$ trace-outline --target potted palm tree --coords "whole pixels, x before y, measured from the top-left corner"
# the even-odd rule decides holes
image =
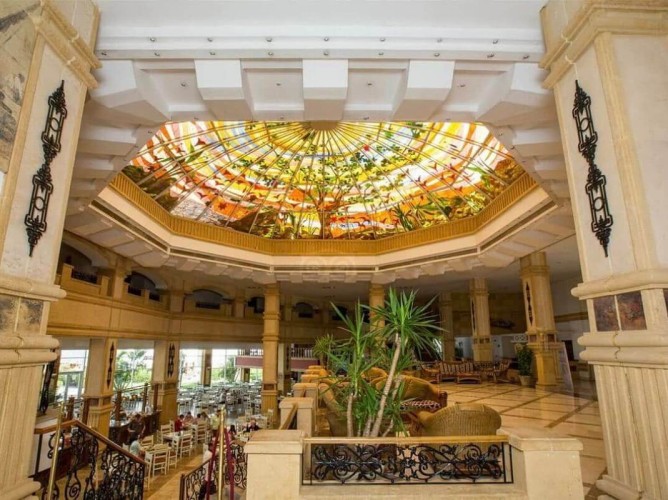
[[[521,385],[524,386],[532,386],[532,372],[533,352],[526,344],[522,344],[519,348],[516,349],[517,355],[519,376]]]
[[[347,436],[374,437],[404,430],[400,412],[400,406],[403,390],[401,373],[415,363],[414,352],[433,348],[435,338],[439,329],[429,311],[431,302],[420,307],[415,303],[416,293],[398,293],[390,288],[385,304],[381,307],[369,307],[358,303],[352,315],[344,315],[333,305],[344,324],[349,337],[341,342],[329,338],[316,343],[319,353],[329,360],[331,370],[345,372],[346,376],[337,381],[336,393],[341,407],[346,409]],[[382,368],[388,374],[383,382],[367,380],[366,374],[372,368]],[[375,319],[369,324],[365,320],[366,312]]]

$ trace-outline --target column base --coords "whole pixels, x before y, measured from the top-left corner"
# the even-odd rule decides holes
[[[474,361],[478,362],[491,361],[493,360],[493,357],[491,344],[489,344],[489,338],[486,343],[474,343],[473,348]],[[479,338],[478,342],[483,342],[483,340]]]
[[[643,498],[643,492],[637,490],[629,486],[618,481],[607,475],[604,475],[602,479],[596,481],[596,487],[601,490],[607,493],[617,500],[635,500]],[[611,498],[606,496],[599,496],[599,499],[604,498]]]
[[[86,424],[100,433],[106,436],[109,436],[110,419],[114,406],[111,402],[111,396],[101,397],[89,398],[90,402],[88,412],[88,418]]]
[[[278,390],[274,389],[261,390],[261,405],[262,413],[267,413],[269,409],[273,410],[274,417],[275,421],[278,417]]]
[[[536,383],[535,385],[535,389],[551,392],[556,392],[559,390],[560,386],[559,384],[542,384]]]
[[[161,411],[160,416],[160,425],[168,424],[170,420],[176,420],[178,413],[178,405],[177,400],[178,390],[175,383],[159,383],[158,391],[157,404]]]
[[[38,498],[32,494],[37,492],[41,486],[39,482],[34,481],[30,479],[26,479],[13,485],[8,488],[0,491],[0,498],[7,500],[20,500],[35,499]]]

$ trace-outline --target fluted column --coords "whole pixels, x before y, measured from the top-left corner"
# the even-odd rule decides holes
[[[534,354],[536,367],[536,387],[550,391],[556,389],[562,382],[558,361],[558,352],[561,346],[557,341],[557,335],[554,317],[549,269],[545,252],[536,252],[520,259],[520,274],[522,282],[527,329],[528,345]]]
[[[444,292],[439,295],[439,303],[438,301],[440,320],[440,326],[442,329],[442,340],[443,360],[453,360],[455,356],[455,342],[453,318],[452,299],[452,294],[448,292]]]
[[[112,399],[114,388],[114,377],[116,369],[116,358],[118,347],[118,339],[104,338],[90,340],[84,395],[89,408],[87,424],[107,437],[109,433],[110,419],[113,408]]]
[[[550,72],[543,85],[554,90],[571,197],[583,281],[572,293],[587,303],[590,329],[578,342],[586,348],[580,357],[594,365],[606,454],[607,471],[596,487],[616,499],[668,499],[668,421],[665,410],[668,399],[668,233],[665,159],[668,153],[664,130],[668,129],[668,66],[666,62],[668,23],[668,4],[661,0],[585,0],[578,2],[551,0],[541,13],[547,52],[542,64]]]
[[[180,362],[180,342],[172,340],[162,340],[154,342],[154,353],[152,377],[153,390],[157,391],[157,407],[161,410],[160,419],[161,424],[165,424],[172,420],[176,420],[178,409],[177,402],[178,382]]]
[[[472,336],[474,361],[492,361],[493,357],[492,353],[491,336],[488,296],[489,296],[486,280],[483,278],[473,278],[470,282],[470,298],[471,306]]]
[[[265,303],[265,308],[263,316],[264,323],[263,336],[263,360],[262,389],[261,393],[262,401],[262,411],[266,412],[270,409],[272,409],[276,418],[278,414],[278,404],[277,400],[278,390],[278,344],[280,335],[279,331],[280,323],[280,294],[278,284],[265,285],[265,291],[264,295]]]
[[[55,359],[58,342],[45,334],[50,304],[65,296],[64,292],[54,282],[84,104],[88,88],[97,84],[89,71],[99,64],[93,51],[99,14],[92,2],[85,0],[78,1],[75,9],[63,2],[26,0],[2,2],[3,43],[0,49],[0,62],[3,98],[0,113],[2,124],[2,146],[0,150],[0,499],[29,498],[40,486],[29,478],[35,464],[31,462],[35,425],[44,365]],[[51,95],[53,113],[47,122]],[[64,98],[66,113],[62,110],[60,95]],[[57,153],[43,142],[59,147]],[[26,216],[32,221],[27,232]]]

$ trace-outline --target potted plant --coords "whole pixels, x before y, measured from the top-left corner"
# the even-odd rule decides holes
[[[519,348],[516,349],[520,382],[522,386],[532,386],[532,372],[533,352],[526,344],[522,344]]]

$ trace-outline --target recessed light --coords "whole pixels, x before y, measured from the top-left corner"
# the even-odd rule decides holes
[[[437,52],[433,54],[435,58],[436,57],[440,57],[440,53],[438,52]]]
[[[273,56],[274,54],[274,52],[270,51],[268,52],[267,53],[268,56]]]
[[[325,56],[329,56],[329,51],[325,50],[324,52],[323,50],[323,55]]]
[[[373,86],[373,82],[367,82],[367,86]]]
[[[526,54],[528,55],[525,55],[521,58],[524,60],[526,60],[530,58],[530,55]]]
[[[212,56],[215,56],[216,54],[216,52],[215,51],[211,51],[208,53]]]
[[[443,38],[437,38],[436,41],[437,43],[441,43],[443,40]]]
[[[152,42],[156,42],[156,38],[154,37],[149,37],[149,40]]]
[[[386,38],[385,37],[381,37],[379,40],[381,41],[379,42],[385,42],[386,40]]]
[[[460,88],[462,88],[466,87],[466,84],[464,83],[460,84],[458,84],[459,89]]]
[[[496,45],[497,43],[498,45],[499,40],[500,39],[495,39],[491,42]]]
[[[273,38],[271,37],[266,37],[266,41],[268,42],[272,42]]]
[[[208,37],[207,40],[209,42],[213,42],[214,39],[210,37]]]
[[[279,87],[283,84],[280,82],[276,82],[276,86],[280,86]]]
[[[382,52],[378,52],[378,56],[384,56],[384,52],[380,51]]]
[[[160,57],[160,53],[158,52],[154,52],[154,56],[159,57]]]
[[[185,81],[181,81],[183,82],[180,82],[181,87],[187,87],[187,83]]]
[[[327,42],[331,39],[329,37],[325,37],[322,39],[326,42]]]
[[[102,51],[99,53],[103,56],[107,56],[107,52],[106,51]]]
[[[488,53],[486,57],[489,59],[494,58],[495,56],[495,54],[494,53],[490,53],[489,55]]]

